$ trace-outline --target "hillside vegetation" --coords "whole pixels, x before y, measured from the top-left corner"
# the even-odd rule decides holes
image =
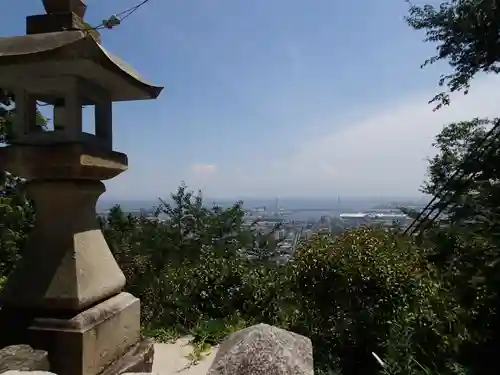
[[[500,241],[499,136],[492,137],[492,146],[479,157],[472,158],[489,129],[499,120],[475,118],[447,125],[435,139],[437,155],[429,161],[428,176],[422,188],[425,193],[443,195],[443,191],[450,192],[441,208],[447,215],[446,226],[428,222],[416,237],[398,231],[364,227],[333,235],[317,236],[299,245],[294,261],[280,267],[268,261],[269,241],[244,225],[241,201],[229,208],[206,208],[200,196],[182,186],[172,196],[173,205],[160,203],[158,210],[168,218],[163,222],[127,216],[116,206],[101,223],[106,240],[127,278],[127,290],[142,299],[144,332],[162,341],[188,332],[194,335],[197,353],[221,340],[232,331],[257,322],[265,322],[303,334],[313,339],[316,373],[352,375],[388,374],[485,375],[496,373],[499,342]],[[426,41],[437,45],[437,55],[430,58],[426,64],[442,60],[450,64],[453,72],[439,82],[446,90],[432,99],[437,106],[450,105],[449,93],[466,91],[477,73],[499,73],[500,6],[493,0],[451,0],[439,6],[411,6],[407,21],[411,27],[426,32]],[[0,285],[10,276],[22,255],[25,241],[35,217],[31,204],[19,191],[23,181],[2,170],[0,177]],[[0,142],[9,143],[15,98],[5,93],[0,104]],[[252,262],[241,255],[241,248],[258,255]],[[468,172],[452,179],[457,169]],[[377,362],[372,353],[382,358],[383,364]]]

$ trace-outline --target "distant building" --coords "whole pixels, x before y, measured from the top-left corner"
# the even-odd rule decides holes
[[[343,213],[341,214],[340,215],[340,220],[345,224],[350,227],[355,227],[360,226],[366,224],[366,220],[367,214],[365,213]]]
[[[311,229],[307,229],[302,232],[303,239],[308,240],[313,236],[314,232]]]
[[[404,226],[411,220],[406,214],[395,212],[389,212],[385,213],[375,212],[361,212],[357,213],[344,213],[340,214],[340,220],[348,226],[351,227],[355,227],[363,225],[369,225],[376,224],[386,226],[392,226],[396,224],[401,224],[399,225]]]

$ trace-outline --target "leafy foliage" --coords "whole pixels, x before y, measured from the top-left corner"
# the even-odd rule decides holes
[[[33,223],[33,212],[29,203],[18,190],[19,181],[6,173],[6,178],[0,185],[0,275],[7,276],[11,274],[15,266],[20,258],[23,245],[27,237],[27,234]]]
[[[15,117],[15,99],[13,94],[5,91],[0,88],[0,145],[10,144],[13,140],[13,129]],[[36,117],[37,126],[41,129],[45,129],[47,124],[47,119],[37,110],[37,119]]]
[[[0,144],[4,144],[8,143],[8,138],[11,133],[12,125],[12,110],[13,105],[12,96],[7,94],[7,93],[0,89]]]
[[[22,179],[11,174],[6,171],[0,171],[0,275],[7,276],[11,274],[15,266],[21,255],[21,251],[27,234],[33,222],[33,211],[31,206],[22,193]],[[14,107],[15,109],[14,97],[10,94],[0,89],[0,146],[7,144],[12,140],[12,129],[14,118]],[[42,115],[38,114],[39,125],[43,127],[46,122]]]
[[[499,63],[500,55],[500,2],[496,0],[449,0],[437,6],[427,4],[423,6],[411,5],[407,19],[408,24],[416,30],[425,30],[426,34],[425,42],[437,43],[437,54],[424,62],[423,67],[442,60],[447,61],[452,69],[452,73],[444,75],[439,80],[439,86],[446,86],[448,91],[436,95],[430,102],[438,102],[437,108],[450,103],[449,93],[462,91],[467,93],[469,89],[471,80],[480,72],[491,73],[500,73],[500,67]]]
[[[248,269],[242,266],[247,263],[249,255],[257,256],[257,260],[263,260],[270,253],[274,253],[274,248],[263,249],[257,246],[275,246],[268,239],[273,233],[262,235],[252,225],[246,226],[241,201],[228,208],[216,206],[208,208],[204,205],[200,194],[195,194],[187,189],[186,185],[181,185],[176,193],[171,196],[172,203],[162,202],[156,209],[156,220],[139,217],[125,216],[119,207],[114,207],[102,222],[103,231],[110,247],[126,275],[130,291],[142,297],[143,303],[144,319],[153,324],[166,323],[164,312],[170,300],[172,304],[183,305],[168,322],[175,325],[182,321],[190,326],[197,324],[199,318],[205,314],[204,306],[200,311],[198,302],[191,304],[190,299],[194,291],[201,293],[200,288],[212,296],[215,311],[210,312],[209,316],[218,310],[223,316],[230,311],[216,304],[216,295],[225,295],[230,288],[225,281],[217,278],[221,276],[236,280]],[[216,281],[221,283],[220,289],[207,287]],[[236,302],[232,303],[231,308],[237,306]],[[200,299],[197,293],[196,300]]]
[[[317,237],[302,248],[296,261],[292,265],[294,278],[292,286],[296,300],[302,302],[299,310],[303,315],[294,329],[313,339],[319,363],[333,363],[335,358],[343,374],[374,373],[376,364],[372,356],[372,352],[386,353],[388,348],[401,340],[401,333],[394,328],[398,325],[411,330],[414,336],[406,348],[408,352],[425,363],[441,369],[452,351],[447,343],[455,340],[446,331],[447,326],[454,323],[454,315],[444,316],[443,311],[451,312],[454,301],[448,301],[441,284],[424,257],[426,252],[411,240],[394,231],[374,228],[362,228],[348,231],[335,238]],[[433,347],[433,351],[427,354],[418,347]]]
[[[443,227],[434,227],[425,232],[425,239],[432,250],[427,258],[437,267],[443,280],[450,288],[450,292],[463,309],[460,319],[469,333],[469,341],[460,347],[461,360],[472,374],[493,374],[495,370],[500,327],[498,304],[500,287],[499,278],[499,204],[498,195],[499,169],[499,138],[498,133],[491,137],[491,147],[479,160],[470,157],[490,127],[497,124],[499,120],[477,119],[448,124],[438,136],[434,145],[439,153],[429,161],[429,180],[423,187],[423,192],[435,194],[444,188],[449,192],[446,204],[447,224]],[[498,73],[500,69],[500,3],[495,0],[451,0],[436,7],[431,5],[411,6],[407,21],[414,29],[426,31],[426,41],[437,44],[437,55],[426,61],[424,66],[442,60],[447,61],[453,70],[451,74],[442,76],[439,85],[447,86],[448,92],[439,93],[433,100],[439,102],[438,107],[449,104],[449,93],[461,91],[467,93],[473,78],[479,73]],[[454,171],[458,169],[467,172],[458,178]]]
[[[490,120],[477,118],[470,121],[464,121],[447,125],[437,137],[433,146],[437,148],[438,152],[429,162],[428,174],[429,180],[424,184],[422,191],[427,194],[437,195],[441,189],[447,191],[446,207],[449,220],[456,224],[466,224],[470,230],[470,225],[479,226],[484,230],[499,220],[498,209],[500,202],[498,198],[499,187],[498,183],[499,171],[497,166],[500,159],[500,139],[496,131],[484,141],[489,129],[498,123],[498,119]],[[455,170],[461,171],[465,169],[464,173],[455,174]],[[480,147],[483,151],[480,155],[477,151]]]
[[[488,152],[477,162],[469,163],[469,173],[461,179],[453,179],[449,184],[450,176],[457,167],[461,166],[487,132],[498,120],[475,119],[447,125],[437,137],[434,145],[439,153],[430,160],[428,171],[429,178],[423,187],[423,191],[432,194],[439,190],[446,184],[449,191],[450,203],[447,208],[448,222],[446,226],[427,231],[425,240],[431,245],[430,260],[439,270],[454,296],[464,310],[461,320],[467,327],[471,337],[469,344],[461,348],[464,360],[475,373],[485,374],[493,373],[492,367],[496,359],[496,352],[491,350],[499,345],[500,322],[498,306],[500,287],[499,273],[500,269],[499,235],[500,221],[499,202],[498,198],[500,191],[499,183],[500,175],[498,164],[500,160],[498,136],[492,137]]]

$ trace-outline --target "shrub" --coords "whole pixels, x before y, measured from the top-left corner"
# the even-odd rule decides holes
[[[402,236],[395,232],[366,228],[348,231],[333,239],[325,236],[317,237],[299,249],[297,258],[293,265],[291,285],[301,316],[294,330],[313,339],[317,363],[340,367],[343,374],[376,373],[380,369],[371,352],[386,354],[393,343],[403,338],[397,327],[402,326],[411,330],[413,334],[408,351],[418,360],[440,367],[449,358],[444,354],[453,352],[454,337],[447,328],[454,321],[452,301],[448,301],[434,272],[425,259],[425,252],[410,239]]]
[[[248,322],[261,322],[278,323],[276,319],[280,311],[279,297],[281,288],[284,283],[277,276],[279,270],[260,264],[255,264],[236,256],[230,257],[219,257],[209,249],[205,249],[198,263],[180,267],[170,266],[158,282],[162,284],[161,292],[161,311],[155,315],[161,319],[155,323],[171,326],[181,326],[188,330],[207,320],[223,320],[229,317],[237,316]]]

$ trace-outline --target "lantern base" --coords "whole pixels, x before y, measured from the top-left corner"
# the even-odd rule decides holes
[[[52,316],[50,312],[44,312],[42,316],[33,317],[33,310],[19,310],[9,309],[1,311],[2,346],[21,343],[28,344],[35,348],[48,351],[51,371],[61,375],[77,375],[118,374],[124,372],[151,372],[154,351],[152,342],[148,340],[142,340],[140,336],[140,301],[129,293],[121,293],[72,317]]]

